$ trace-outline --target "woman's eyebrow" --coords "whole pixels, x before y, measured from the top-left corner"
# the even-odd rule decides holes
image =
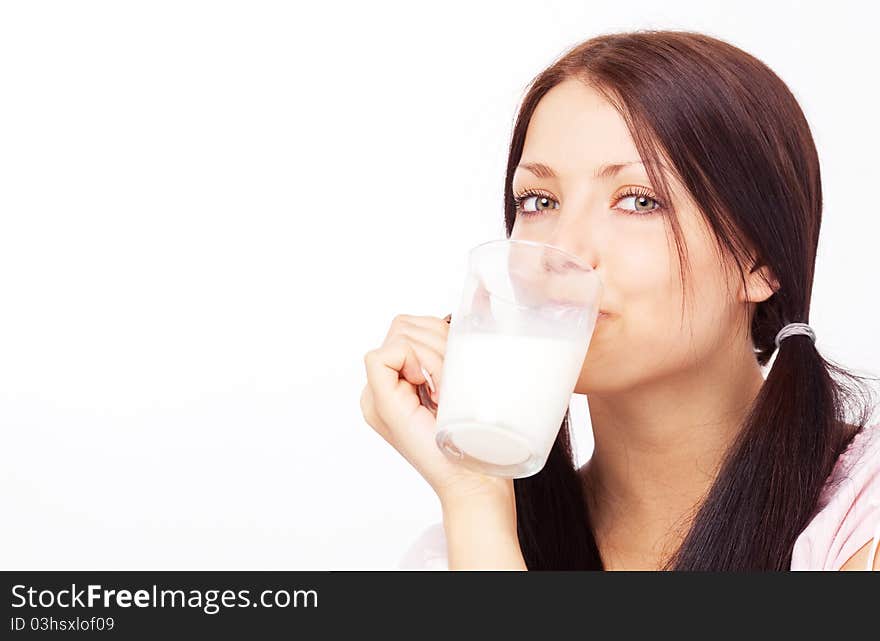
[[[619,163],[610,163],[601,165],[594,174],[595,179],[604,179],[612,177],[618,173],[624,167],[635,164],[646,164],[640,160],[638,161],[631,161]],[[556,172],[546,164],[535,162],[520,163],[516,168],[522,168],[532,173],[539,178],[552,178],[556,177]]]

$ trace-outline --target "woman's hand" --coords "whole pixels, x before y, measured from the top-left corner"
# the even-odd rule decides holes
[[[362,412],[368,424],[402,455],[426,480],[439,497],[444,509],[469,504],[485,504],[486,499],[506,509],[515,506],[513,481],[469,470],[448,458],[435,443],[436,418],[430,410],[421,404],[416,387],[430,380],[429,387],[433,387],[432,400],[437,403],[443,372],[443,364],[450,325],[444,319],[428,316],[397,315],[393,320],[381,346],[366,353],[364,357],[367,379],[360,401]],[[428,378],[423,374],[422,367],[428,372]]]

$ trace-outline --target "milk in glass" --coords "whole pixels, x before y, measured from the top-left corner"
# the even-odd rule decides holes
[[[576,337],[559,337],[459,329],[453,324],[448,337],[438,398],[437,443],[456,457],[476,459],[479,467],[503,476],[526,476],[542,468],[549,452],[561,425],[586,354],[591,332],[587,331]]]

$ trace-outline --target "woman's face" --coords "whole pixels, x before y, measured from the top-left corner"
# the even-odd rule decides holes
[[[600,93],[577,80],[567,80],[554,87],[539,102],[528,127],[521,159],[513,179],[514,196],[525,195],[519,205],[511,238],[547,242],[579,256],[596,270],[604,284],[599,307],[609,315],[599,318],[574,392],[583,394],[622,391],[647,382],[679,374],[724,350],[752,348],[742,316],[747,301],[738,274],[723,260],[698,208],[675,177],[666,171],[691,269],[686,276],[690,300],[681,319],[683,294],[678,257],[671,229],[664,221],[666,203],[659,203],[622,116]],[[553,174],[533,166],[535,162],[550,168]]]

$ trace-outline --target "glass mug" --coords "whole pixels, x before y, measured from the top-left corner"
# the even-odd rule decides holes
[[[445,454],[466,467],[495,476],[514,478],[528,477],[543,469],[559,430],[581,370],[597,320],[602,283],[594,269],[578,257],[552,245],[533,241],[504,239],[482,243],[469,251],[466,281],[457,312],[445,318],[450,324],[436,406],[424,385],[417,386],[421,402],[436,413],[436,443]]]

